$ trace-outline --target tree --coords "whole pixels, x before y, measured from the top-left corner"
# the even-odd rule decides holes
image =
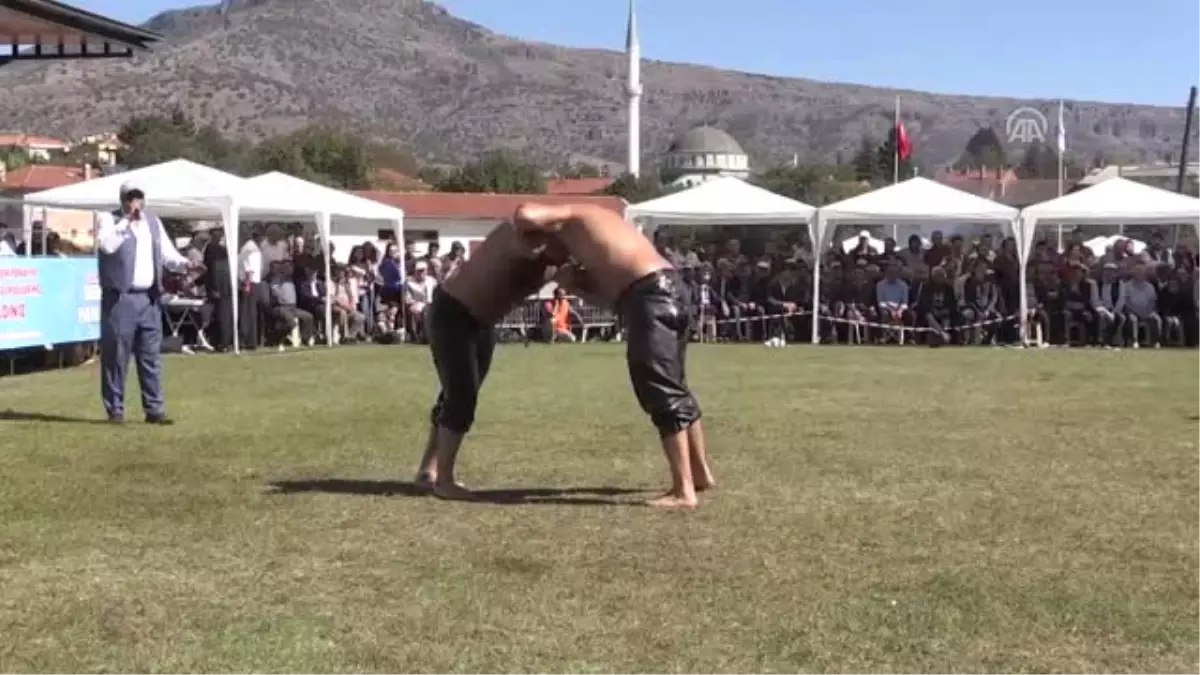
[[[23,148],[15,146],[8,146],[6,147],[0,147],[0,164],[3,164],[7,171],[13,171],[21,168],[31,163],[28,152]]]
[[[181,158],[203,163],[208,160],[199,141],[194,123],[178,108],[167,115],[134,116],[117,132],[122,147],[118,154],[119,162],[131,168],[138,168]]]
[[[968,141],[963,153],[954,167],[960,170],[985,171],[999,171],[1008,165],[1004,146],[995,132],[991,127],[979,129]]]
[[[582,163],[571,165],[567,165],[558,169],[555,173],[559,178],[568,179],[591,178],[597,178],[601,176],[601,171],[594,165]]]
[[[855,179],[874,185],[882,183],[880,169],[877,159],[877,146],[874,140],[868,136],[864,136],[861,140],[859,148],[856,152],[851,161],[855,174]]]
[[[357,137],[329,126],[314,125],[285,136],[271,138],[259,144],[254,150],[249,162],[256,173],[276,171],[340,189],[366,189],[370,187],[370,168],[367,145]]]
[[[440,180],[432,184],[436,190],[444,192],[500,193],[521,194],[543,194],[546,190],[545,180],[540,170],[534,165],[525,163],[506,152],[497,151],[485,154],[480,160],[439,176]]]
[[[899,160],[898,170],[894,169],[898,157],[896,153],[897,132],[895,128],[889,131],[887,139],[879,147],[877,152],[878,178],[882,178],[882,184],[892,183],[894,179],[902,181],[916,176],[916,169],[913,155]]]
[[[635,204],[647,201],[678,191],[680,188],[663,184],[659,176],[655,173],[642,173],[638,178],[629,173],[624,173],[599,192],[601,194],[620,197],[630,204]]]
[[[858,171],[854,165],[832,165],[794,166],[789,165],[770,169],[754,178],[753,182],[759,186],[781,195],[815,206],[823,206],[861,193],[864,189],[856,179]]]

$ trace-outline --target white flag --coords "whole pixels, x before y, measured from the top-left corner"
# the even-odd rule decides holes
[[[1060,156],[1064,154],[1066,147],[1063,103],[1060,99],[1060,104],[1058,112],[1057,145],[1057,149]]]

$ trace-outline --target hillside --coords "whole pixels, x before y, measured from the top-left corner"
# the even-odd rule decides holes
[[[116,128],[130,116],[177,106],[231,134],[250,138],[294,129],[310,121],[333,121],[367,134],[404,143],[425,161],[462,161],[488,148],[509,147],[548,164],[560,163],[573,154],[624,160],[624,56],[618,53],[522,42],[456,18],[437,5],[417,0],[236,0],[226,24],[210,6],[169,12],[148,22],[167,39],[152,52],[130,61],[75,63],[16,63],[0,68],[0,128],[72,137]],[[980,125],[1002,128],[1009,111],[1030,104],[1050,114],[1054,104],[1013,99],[952,96],[746,74],[690,65],[648,62],[644,64],[643,134],[649,154],[662,150],[676,132],[705,122],[728,130],[761,163],[799,155],[810,162],[850,156],[865,132],[879,137],[888,130],[895,94],[902,94],[904,116],[922,162],[933,167],[954,159]],[[1087,162],[1098,152],[1133,159],[1155,159],[1178,151],[1184,120],[1183,109],[1069,101],[1070,153]]]

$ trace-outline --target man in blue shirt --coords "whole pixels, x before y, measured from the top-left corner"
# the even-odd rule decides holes
[[[876,285],[876,294],[877,306],[881,322],[890,326],[902,327],[910,323],[909,300],[909,284],[900,277],[901,264],[894,260],[889,263],[884,277]],[[899,341],[903,342],[903,332]]]

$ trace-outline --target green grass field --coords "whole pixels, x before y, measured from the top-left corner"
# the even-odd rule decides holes
[[[173,429],[101,424],[96,367],[0,380],[0,551],[0,671],[583,672],[932,671],[1196,672],[1198,625],[1197,353],[1178,351],[1026,351],[994,349],[696,347],[690,374],[707,414],[711,453],[721,486],[693,513],[662,512],[634,505],[667,483],[654,432],[633,401],[618,346],[501,347],[474,433],[463,450],[463,477],[491,503],[449,503],[411,495],[410,486],[435,386],[426,351],[418,348],[354,348],[236,357],[177,357],[166,363]]]

